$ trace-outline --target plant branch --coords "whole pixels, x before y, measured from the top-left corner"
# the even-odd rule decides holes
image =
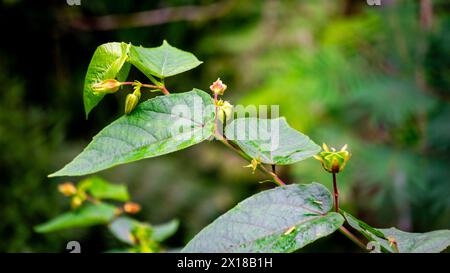
[[[121,14],[92,17],[86,17],[76,18],[70,22],[70,26],[79,30],[88,31],[98,30],[103,31],[125,28],[139,27],[159,25],[172,22],[181,21],[204,21],[216,18],[220,18],[229,12],[238,1],[233,0],[229,0],[208,5],[200,6],[189,6],[169,7],[158,9],[127,14]]]
[[[215,134],[216,138],[222,143],[237,153],[242,157],[249,162],[251,162],[252,158],[250,157],[241,150],[233,145],[217,130],[216,129]],[[281,186],[285,186],[286,184],[276,173],[268,170],[262,165],[258,164],[257,168],[261,171],[271,176],[277,185]]]
[[[147,88],[160,90],[164,95],[169,95],[170,93],[164,85],[159,85],[145,84],[141,84],[142,87],[146,87]],[[136,85],[136,82],[122,82],[122,85]]]

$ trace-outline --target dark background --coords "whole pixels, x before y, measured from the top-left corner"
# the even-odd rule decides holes
[[[225,98],[235,104],[280,105],[280,111],[293,127],[308,135],[317,143],[325,142],[338,147],[348,142],[352,157],[346,170],[339,178],[343,207],[376,227],[396,226],[405,231],[421,232],[450,227],[450,109],[449,74],[450,30],[447,1],[418,1],[384,0],[381,7],[368,6],[364,0],[318,1],[208,1],[204,0],[136,1],[81,0],[81,6],[70,6],[64,1],[38,1],[0,0],[1,41],[0,53],[0,252],[61,252],[69,240],[80,240],[84,251],[99,252],[121,245],[102,227],[67,231],[44,235],[35,233],[33,227],[68,209],[68,202],[56,191],[57,183],[65,180],[45,177],[76,156],[98,131],[122,114],[124,94],[108,95],[91,114],[88,121],[84,117],[82,90],[87,66],[96,47],[104,42],[123,41],[147,47],[159,46],[164,38],[174,46],[194,53],[204,64],[191,71],[168,79],[166,83],[170,91],[187,92],[194,87],[206,90],[218,76],[229,86]],[[272,186],[258,183],[267,177],[242,168],[245,162],[219,144],[207,142],[177,153],[113,168],[98,174],[114,183],[127,183],[134,200],[144,207],[138,218],[157,224],[177,217],[181,222],[180,230],[167,243],[167,247],[181,247],[202,228],[238,202],[256,192]],[[300,183],[317,181],[331,187],[331,177],[323,171],[317,161],[310,159],[279,170],[284,180]],[[359,251],[340,234],[334,234],[302,250],[316,252]],[[147,80],[136,70],[132,70],[129,79]]]

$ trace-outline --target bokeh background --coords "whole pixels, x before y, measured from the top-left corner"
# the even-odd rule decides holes
[[[68,209],[68,201],[56,191],[57,184],[68,179],[45,177],[69,161],[107,124],[122,115],[124,94],[108,95],[85,121],[83,109],[82,90],[85,73],[94,49],[104,42],[123,41],[147,47],[159,46],[164,38],[178,48],[193,52],[204,63],[198,68],[167,80],[168,89],[181,92],[196,87],[205,90],[219,76],[228,86],[225,98],[236,104],[276,104],[292,126],[308,135],[317,143],[325,142],[338,148],[347,142],[353,155],[345,172],[339,176],[342,206],[375,227],[396,226],[406,231],[421,232],[450,227],[450,57],[450,40],[449,1],[382,0],[382,6],[368,6],[365,0],[315,1],[164,0],[144,1],[81,0],[81,5],[69,6],[65,0],[47,1],[0,0],[1,38],[0,57],[0,252],[61,252],[69,240],[80,240],[84,252],[101,252],[119,245],[104,227],[98,227],[47,234],[35,234],[32,227]],[[134,200],[143,205],[143,211],[136,217],[157,224],[177,217],[181,222],[180,230],[167,243],[167,247],[181,247],[207,224],[246,197],[272,186],[259,183],[266,176],[242,168],[245,162],[219,144],[207,142],[177,153],[113,168],[98,174],[112,182],[128,184]],[[313,158],[279,170],[286,181],[300,183],[318,181],[330,188],[331,178]],[[360,251],[338,232],[302,250],[321,252]],[[137,70],[132,70],[129,79],[146,80]]]

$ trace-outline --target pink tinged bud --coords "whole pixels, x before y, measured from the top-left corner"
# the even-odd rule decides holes
[[[211,86],[210,84],[210,90],[214,93],[219,95],[223,95],[224,91],[227,89],[227,85],[223,83],[220,79],[219,77]]]

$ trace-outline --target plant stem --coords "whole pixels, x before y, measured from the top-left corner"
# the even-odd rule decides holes
[[[351,240],[360,247],[365,250],[367,250],[366,246],[354,235],[348,230],[344,227],[342,225],[339,229],[339,231],[345,235],[345,236]]]
[[[333,179],[333,187],[334,199],[335,211],[338,212],[339,212],[339,202],[338,200],[339,196],[338,187],[337,189],[336,173],[334,172],[332,173]]]
[[[252,158],[251,158],[241,150],[233,146],[216,128],[215,135],[218,140],[226,146],[228,147],[237,153],[242,157],[249,162],[251,162]],[[286,183],[274,172],[267,170],[263,165],[259,164],[258,165],[258,169],[263,172],[271,176],[276,184],[280,186],[286,186]]]

